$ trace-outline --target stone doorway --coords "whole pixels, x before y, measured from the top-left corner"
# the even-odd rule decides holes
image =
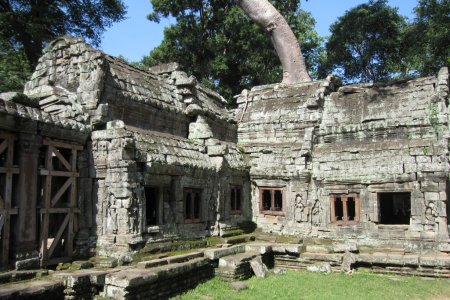
[[[411,209],[411,194],[406,192],[400,193],[378,193],[379,211],[379,216],[380,224],[391,225],[410,225]]]
[[[159,212],[160,192],[159,188],[155,187],[145,187],[146,219],[146,224],[147,226],[151,226],[158,225],[159,223]]]

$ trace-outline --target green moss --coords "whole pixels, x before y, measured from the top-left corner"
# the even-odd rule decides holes
[[[170,256],[188,253],[193,251],[193,250],[207,247],[207,242],[206,238],[201,240],[179,240],[167,242],[159,242],[151,243],[147,244],[144,248],[137,253],[133,255],[133,261],[136,262],[160,258],[162,255],[166,256]]]
[[[206,238],[208,248],[209,247],[214,247],[218,245],[219,244],[223,243],[223,239],[221,237],[213,236],[214,237],[210,237]]]

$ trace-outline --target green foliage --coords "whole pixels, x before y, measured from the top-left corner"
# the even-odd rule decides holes
[[[441,67],[450,66],[450,1],[446,0],[419,0],[418,4],[415,8],[416,17],[414,21],[409,27],[405,34],[404,40],[405,48],[408,49],[408,59],[410,63],[410,68],[416,70],[422,76],[426,76],[435,75]]]
[[[31,74],[31,70],[27,59],[23,51],[11,51],[0,51],[0,92],[4,92],[13,91],[22,92],[25,83],[29,78]]]
[[[326,60],[326,64],[322,66],[322,73],[326,73],[332,70],[336,70],[341,77],[347,82],[370,82],[383,80],[389,78],[393,73],[402,71],[404,62],[403,61],[404,54],[402,44],[402,34],[407,25],[405,18],[399,15],[396,8],[389,7],[386,0],[370,0],[368,3],[359,5],[348,11],[333,24],[330,26],[331,35],[326,45],[327,55]]]
[[[146,66],[175,61],[179,63],[183,70],[190,72],[204,84],[216,90],[232,102],[232,96],[241,92],[244,88],[281,81],[282,71],[278,58],[269,38],[262,29],[252,22],[232,0],[179,0],[175,1],[163,0],[151,0],[154,12],[148,16],[150,20],[158,22],[161,18],[171,16],[176,19],[176,24],[165,29],[164,39],[160,45],[150,52],[149,56],[145,57],[142,62]],[[301,10],[298,1],[277,0],[272,1],[276,8],[286,17],[294,32],[301,42],[303,51],[309,68],[314,76],[318,66],[322,40],[314,29],[315,22],[310,14]]]
[[[34,1],[12,0],[0,0],[0,91],[21,91],[32,70],[36,65],[46,44],[57,37],[68,34],[82,36],[95,45],[99,45],[102,32],[114,22],[122,20],[127,10],[121,0],[44,0]]]
[[[446,299],[450,294],[449,279],[425,279],[418,277],[379,275],[361,272],[357,272],[352,275],[339,273],[321,274],[302,271],[288,271],[286,275],[271,275],[266,278],[259,278],[253,277],[245,282],[250,288],[240,291],[231,290],[229,283],[216,278],[199,285],[194,289],[174,299],[293,299],[406,299]]]
[[[23,49],[31,66],[36,65],[37,61],[40,56],[45,44],[57,37],[67,34],[81,36],[85,38],[95,45],[99,44],[101,35],[105,28],[111,25],[112,23],[123,19],[126,11],[125,7],[121,0],[44,0],[34,1],[12,0],[2,0],[0,3],[0,39],[12,49]]]

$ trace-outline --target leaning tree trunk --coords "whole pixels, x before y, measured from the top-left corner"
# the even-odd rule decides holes
[[[270,34],[272,42],[282,64],[283,70],[283,83],[294,83],[311,81],[306,68],[304,59],[298,41],[287,22],[284,18],[268,0],[236,0],[237,3],[251,19],[264,28]]]

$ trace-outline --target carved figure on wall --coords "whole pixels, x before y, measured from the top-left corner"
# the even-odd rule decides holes
[[[298,222],[307,222],[308,220],[309,211],[305,202],[300,194],[297,194],[295,198],[295,220]]]
[[[117,234],[118,230],[117,219],[117,213],[118,215],[116,201],[115,197],[111,194],[108,198],[107,206],[106,211],[107,216],[106,221],[106,233],[109,234]]]
[[[425,213],[425,218],[429,221],[435,221],[435,218],[437,218],[439,214],[437,212],[435,207],[435,203],[431,202],[427,202],[429,203],[425,203],[426,208]]]
[[[314,199],[309,201],[308,202],[308,206],[310,210],[310,220],[311,224],[316,225],[320,224],[321,222],[320,217],[322,209],[320,201],[318,199]]]

